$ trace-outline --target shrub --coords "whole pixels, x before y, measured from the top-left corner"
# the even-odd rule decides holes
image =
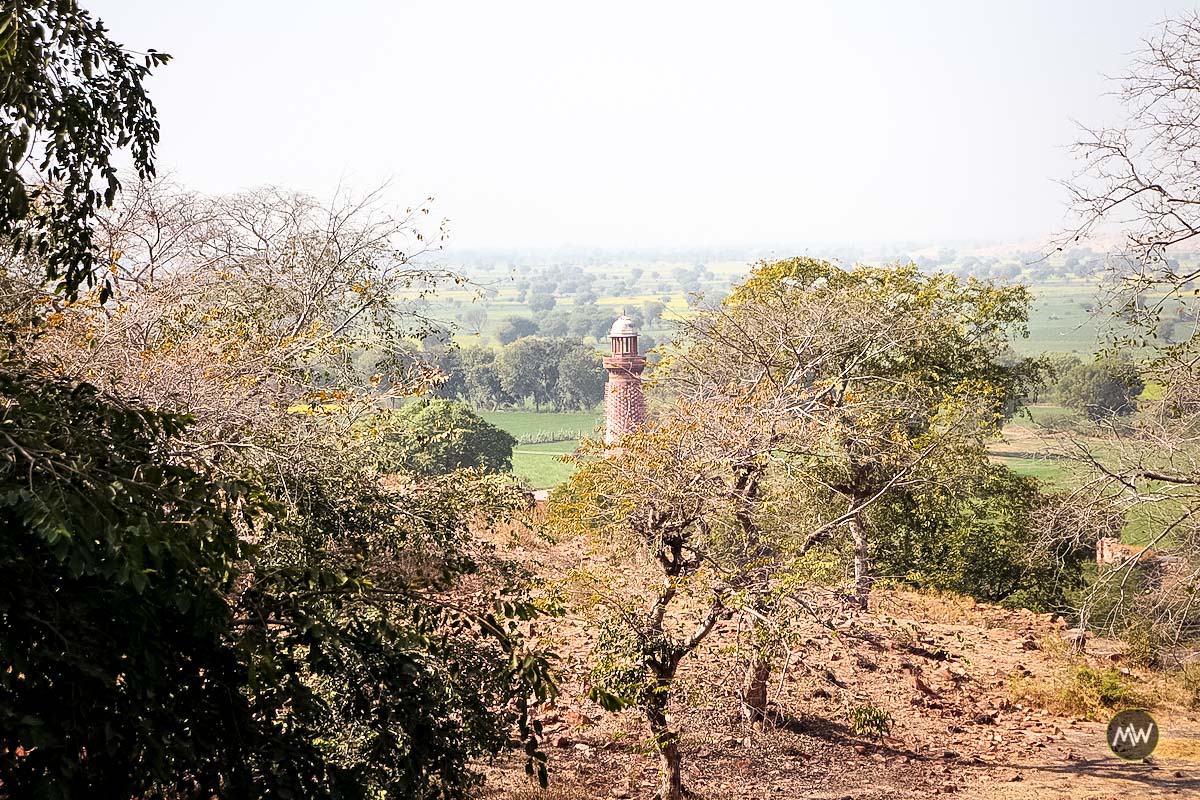
[[[1065,707],[1082,710],[1085,716],[1094,717],[1101,711],[1115,711],[1142,705],[1128,678],[1114,668],[1097,669],[1084,665],[1077,667],[1071,678],[1059,691],[1059,697]]]
[[[1067,678],[1052,682],[1034,682],[1018,677],[1010,683],[1010,692],[1014,700],[1046,708],[1064,716],[1074,716],[1094,720],[1101,720],[1117,711],[1132,708],[1142,708],[1152,705],[1152,697],[1138,690],[1132,678],[1111,667],[1100,669],[1077,664]]]
[[[487,422],[464,403],[440,399],[414,402],[397,411],[381,412],[373,421],[382,438],[378,467],[383,472],[404,472],[422,475],[444,474],[459,469],[476,468],[491,472],[511,472],[512,447],[518,442],[512,435]]]
[[[517,436],[517,443],[523,445],[544,444],[578,440],[591,433],[585,431],[566,429],[560,429],[552,431],[541,430],[523,434]]]
[[[892,716],[885,710],[871,704],[854,707],[849,714],[853,733],[857,736],[866,736],[874,740],[881,740],[890,733],[894,721]]]
[[[871,515],[876,535],[872,543],[872,557],[877,573],[917,588],[930,588],[966,594],[978,600],[1045,611],[1067,607],[1070,594],[1083,585],[1083,566],[1091,550],[1083,546],[1051,554],[1041,548],[1033,519],[1050,499],[1040,493],[1035,479],[1016,475],[1005,466],[983,463],[976,478],[958,483],[953,490],[944,488],[900,493],[878,505]]]

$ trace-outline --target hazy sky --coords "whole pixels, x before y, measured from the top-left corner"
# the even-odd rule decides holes
[[[1163,0],[788,2],[484,2],[360,0],[85,0],[126,46],[166,50],[176,58],[149,83],[164,125],[159,164],[191,187],[222,192],[271,182],[327,196],[340,181],[364,190],[390,178],[398,202],[436,197],[436,213],[450,218],[453,242],[460,246],[660,246],[763,245],[800,242],[940,241],[1038,239],[1061,227],[1064,194],[1054,181],[1070,174],[1074,121],[1111,121],[1113,109],[1104,75],[1119,72],[1139,42],[1164,17],[1192,6]]]

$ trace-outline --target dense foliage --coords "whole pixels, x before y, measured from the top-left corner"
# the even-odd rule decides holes
[[[553,690],[546,658],[524,647],[518,627],[535,609],[514,588],[516,575],[472,536],[472,520],[510,517],[523,497],[510,482],[475,476],[380,475],[380,440],[361,421],[388,401],[427,389],[431,372],[408,343],[428,328],[417,303],[443,275],[410,264],[425,238],[410,225],[422,208],[395,217],[362,198],[324,207],[304,196],[271,190],[217,199],[160,185],[137,184],[92,231],[113,255],[111,296],[102,308],[103,287],[65,303],[44,285],[39,261],[18,256],[3,262],[4,311],[16,379],[4,407],[21,432],[0,442],[11,514],[1,542],[11,596],[34,603],[6,606],[6,661],[21,667],[5,674],[5,736],[0,783],[15,796],[464,797],[478,782],[475,759],[508,747],[515,727],[534,772],[542,762],[525,708]],[[127,400],[133,396],[170,413],[160,417]],[[49,507],[26,509],[29,493]]]
[[[155,790],[214,791],[223,784],[250,787],[261,769],[287,766],[257,763],[256,748],[278,733],[277,746],[295,747],[242,692],[249,676],[230,639],[234,615],[227,601],[247,546],[238,537],[230,511],[245,498],[243,486],[218,482],[169,460],[170,438],[183,429],[183,419],[160,415],[101,396],[93,389],[39,379],[7,359],[0,367],[0,423],[4,444],[0,454],[0,575],[6,590],[0,597],[0,732],[0,782],[8,796],[73,797],[145,795]]]
[[[870,512],[874,537],[871,543],[871,557],[878,575],[908,585],[962,593],[982,601],[1043,611],[1066,610],[1083,583],[1083,567],[1092,550],[1084,545],[1050,553],[1039,541],[1040,527],[1033,515],[1045,513],[1046,499],[1040,493],[1035,479],[1018,476],[1002,465],[991,464],[981,457],[975,474],[965,477],[953,486],[934,486],[897,493],[882,500]]]
[[[509,343],[498,353],[486,347],[472,346],[459,349],[437,345],[429,350],[429,361],[439,369],[442,381],[435,391],[440,397],[467,400],[479,408],[532,405],[537,410],[549,405],[556,410],[589,410],[601,403],[606,379],[599,352],[575,339],[526,336]]]
[[[524,698],[543,696],[552,689],[545,660],[523,650],[514,621],[532,615],[533,607],[513,594],[496,594],[496,603],[455,601],[448,593],[458,576],[480,571],[482,552],[470,545],[466,520],[483,509],[511,511],[517,496],[501,486],[427,482],[417,492],[386,488],[350,468],[343,475],[301,474],[289,508],[269,499],[278,491],[269,481],[248,484],[216,480],[172,459],[185,419],[152,412],[65,382],[49,382],[7,361],[0,372],[5,443],[0,475],[0,570],[7,590],[0,604],[4,671],[0,676],[0,782],[12,796],[70,797],[175,795],[345,797],[459,797],[477,782],[470,759],[508,746],[510,724],[519,723],[528,738]]]
[[[160,135],[155,110],[142,84],[153,68],[166,63],[170,57],[151,49],[140,55],[128,52],[108,36],[107,28],[72,0],[23,0],[0,4],[0,235],[12,238],[18,248],[42,261],[47,279],[60,281],[70,297],[83,282],[91,282],[95,271],[108,265],[92,237],[99,209],[112,203],[120,187],[114,155],[126,149],[140,179],[154,175],[154,151]]]
[[[513,436],[482,419],[467,404],[440,399],[414,401],[396,411],[380,412],[372,421],[382,440],[378,449],[379,467],[383,472],[401,472],[422,475],[438,475],[461,469],[476,468],[491,472],[511,472],[512,449],[518,441]]]
[[[1137,410],[1137,399],[1145,387],[1145,383],[1136,365],[1110,357],[1087,363],[1075,357],[1059,358],[1054,364],[1054,376],[1047,399],[1057,400],[1063,405],[1081,412],[1094,421],[1115,416],[1128,416]]]
[[[1009,336],[1023,332],[1029,304],[1028,291],[939,273],[927,276],[912,265],[842,268],[821,260],[799,258],[759,264],[720,306],[701,310],[683,325],[680,338],[665,364],[665,383],[683,396],[736,410],[757,420],[754,440],[738,443],[774,460],[798,483],[827,491],[824,519],[792,534],[803,539],[806,550],[848,530],[854,545],[855,592],[865,607],[871,579],[869,543],[874,533],[869,506],[897,493],[953,486],[977,472],[987,439],[998,434],[1003,421],[1036,378],[1037,363],[1011,356]],[[784,512],[773,522],[791,530],[790,513]],[[793,497],[804,503],[809,495],[801,490]]]

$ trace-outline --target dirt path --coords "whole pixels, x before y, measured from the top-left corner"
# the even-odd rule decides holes
[[[1116,798],[1200,797],[1200,726],[1192,720],[1161,721],[1163,731],[1158,748],[1148,763],[1131,763],[1115,758],[1109,751],[1105,742],[1105,725],[1098,723],[1082,723],[1067,730],[1065,739],[1060,745],[1026,764],[1013,764],[1014,772],[1022,780],[997,787],[980,787],[966,795],[994,800],[1022,800],[1026,798],[1067,797],[1083,800],[1106,800]]]
[[[773,724],[748,726],[737,712],[735,687],[739,674],[729,657],[737,638],[736,620],[722,623],[681,671],[671,721],[682,733],[685,783],[696,798],[743,800],[772,798],[914,798],[948,794],[982,799],[1200,797],[1200,713],[1174,704],[1160,675],[1123,664],[1113,642],[1092,642],[1084,657],[1070,655],[1062,637],[1065,624],[1046,615],[1010,611],[955,598],[877,591],[870,614],[846,608],[834,612],[832,629],[813,623],[796,641],[785,668],[773,675]],[[593,630],[582,620],[564,619],[550,625],[556,649],[564,656],[567,678],[556,707],[540,711],[550,758],[551,793],[530,789],[519,759],[491,765],[485,796],[493,800],[594,800],[600,798],[652,798],[656,786],[657,762],[637,712],[606,713],[586,699],[585,671]],[[1040,686],[1049,697],[1085,663],[1095,669],[1128,669],[1131,683],[1165,701],[1154,713],[1161,732],[1161,745],[1148,764],[1123,762],[1108,751],[1104,722],[1061,716],[1022,699]],[[885,710],[893,720],[891,735],[879,743],[855,735],[850,728],[850,709],[866,703]],[[582,556],[568,545],[535,555],[541,574],[565,574]]]
[[[1147,764],[1122,762],[1108,751],[1103,724],[1064,717],[1013,703],[1012,681],[1055,681],[1072,667],[1062,656],[1047,652],[1062,628],[1044,617],[910,595],[881,593],[881,611],[870,615],[849,614],[841,625],[846,635],[833,637],[818,628],[795,654],[775,696],[778,723],[754,729],[735,716],[731,682],[722,667],[720,650],[729,645],[734,630],[722,629],[679,686],[686,699],[675,712],[675,721],[684,732],[685,779],[697,798],[912,798],[946,794],[997,800],[1200,796],[1200,718],[1183,710],[1156,711],[1163,739],[1154,758]],[[516,762],[495,766],[489,783],[492,798],[651,798],[658,770],[636,713],[606,714],[586,700],[582,683],[568,683],[557,707],[543,712],[554,793],[530,792]],[[885,709],[895,720],[892,735],[879,744],[855,736],[849,728],[847,708],[866,701]]]

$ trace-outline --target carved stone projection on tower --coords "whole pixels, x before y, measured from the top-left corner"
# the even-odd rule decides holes
[[[640,429],[646,419],[646,408],[641,376],[646,364],[646,359],[638,353],[638,331],[629,317],[623,314],[612,324],[609,334],[611,345],[611,355],[604,358],[603,365],[608,374],[605,393],[606,445],[611,448],[624,436]]]

